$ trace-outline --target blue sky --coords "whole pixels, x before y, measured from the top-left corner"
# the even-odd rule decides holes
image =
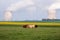
[[[47,18],[48,16],[48,9],[50,6],[51,5],[55,3],[59,3],[58,2],[60,3],[60,1],[58,0],[0,0],[0,21],[3,21],[4,17],[4,12],[7,10],[11,10],[12,12],[12,21],[16,21],[29,20],[40,20],[44,18]],[[59,7],[57,10],[56,8],[56,13],[57,19],[60,19],[60,15],[59,17],[60,13],[59,11],[60,11]],[[17,3],[19,6],[16,6]],[[23,3],[24,1],[25,3],[26,4]],[[21,2],[21,3],[20,4],[20,2]],[[12,5],[12,6],[11,7],[11,5]],[[15,5],[15,6],[14,7],[14,5]]]

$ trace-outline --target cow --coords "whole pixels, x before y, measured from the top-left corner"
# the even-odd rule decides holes
[[[22,26],[24,27],[22,28],[37,28],[39,26],[32,24],[27,24]]]

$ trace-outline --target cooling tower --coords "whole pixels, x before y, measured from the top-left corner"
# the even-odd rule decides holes
[[[7,21],[11,21],[12,17],[12,12],[10,11],[5,11],[4,14],[4,20]]]
[[[56,19],[56,9],[60,9],[60,0],[59,2],[53,3],[53,4],[49,6],[48,11],[48,19]]]
[[[55,9],[52,9],[48,10],[48,19],[56,19],[56,10]]]
[[[23,0],[15,3],[12,3],[9,7],[7,7],[6,11],[4,12],[4,19],[5,21],[11,21],[12,18],[12,12],[13,12],[19,9],[21,9],[21,8],[28,7],[28,6],[31,6],[34,5],[34,2],[32,0]],[[11,12],[11,11],[13,11]]]

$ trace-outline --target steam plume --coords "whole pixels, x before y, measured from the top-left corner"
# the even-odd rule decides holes
[[[12,18],[12,12],[10,11],[5,11],[5,16],[4,14],[5,21],[10,21]]]
[[[20,1],[16,3],[10,5],[7,9],[7,10],[16,11],[17,9],[25,7],[30,5],[34,5],[33,1],[31,0],[23,0],[25,1]]]
[[[33,1],[31,0],[22,0],[24,1],[20,1],[16,3],[10,5],[6,10],[5,14],[5,18],[3,19],[8,20],[10,20],[12,17],[12,12],[10,11],[15,11],[22,8],[30,5],[34,5]]]
[[[60,3],[55,3],[51,5],[48,10],[48,19],[56,19],[56,9],[59,9],[60,7]]]

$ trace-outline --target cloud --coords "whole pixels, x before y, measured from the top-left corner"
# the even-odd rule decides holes
[[[34,4],[32,0],[22,0],[24,1],[20,1],[16,3],[11,4],[7,9],[8,10],[12,11],[16,11],[18,9],[31,5],[35,5]]]
[[[32,11],[32,13],[36,11],[36,7],[35,6],[31,6],[26,8],[28,11],[29,12],[31,13]]]
[[[51,2],[53,3],[50,3],[50,5],[45,6],[45,9],[49,10],[50,9],[59,9],[60,7],[60,0],[52,0]]]
[[[36,15],[37,13],[40,13],[38,14],[40,16],[40,14],[43,14],[43,11],[44,13],[46,12],[47,13],[46,11],[48,10],[48,8],[53,8],[53,7],[55,8],[57,8],[57,7],[54,7],[56,5],[58,6],[56,3],[56,2],[59,2],[60,0],[12,0],[10,1],[10,0],[7,0],[7,1],[6,0],[3,1],[2,2],[0,1],[1,6],[2,4],[4,5],[4,7],[6,6],[7,9],[5,9],[10,11],[16,11],[16,10],[19,10],[20,11],[20,9],[24,10],[25,7],[27,7],[26,9],[27,9],[26,13],[28,12],[28,13],[30,13],[29,15],[31,15],[34,14],[35,15],[34,12],[36,12]],[[30,5],[33,5],[33,6],[30,6]],[[24,11],[21,11],[24,12]],[[9,6],[9,5],[11,5]],[[39,18],[40,19],[40,17]],[[4,4],[3,3],[4,3]],[[7,6],[6,5],[7,5]],[[30,6],[30,7],[29,7]],[[8,8],[7,7],[8,7]],[[21,13],[22,14],[22,13]]]
[[[60,9],[60,3],[56,3],[52,4],[49,8],[50,9]]]
[[[54,2],[60,2],[60,0],[54,0]]]

